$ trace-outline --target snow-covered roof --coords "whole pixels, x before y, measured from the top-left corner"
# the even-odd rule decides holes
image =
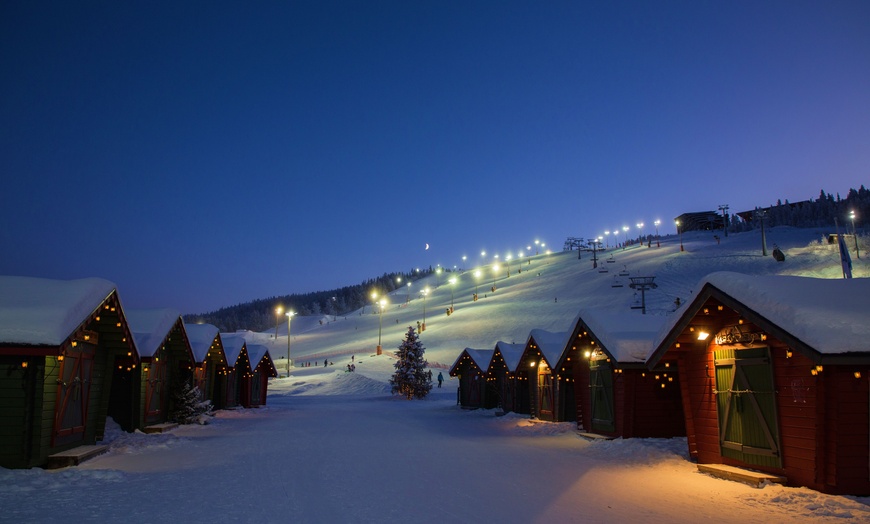
[[[515,372],[518,366],[525,347],[525,344],[508,343],[503,341],[498,341],[494,349],[498,350],[504,360],[509,372]]]
[[[534,339],[540,351],[544,358],[551,367],[555,367],[559,361],[567,345],[567,339],[571,334],[567,332],[551,332],[540,329],[532,329],[528,339]]]
[[[126,310],[126,315],[139,355],[144,358],[150,358],[159,350],[162,344],[181,316],[177,310],[164,308],[160,309],[142,309]]]
[[[204,362],[215,338],[219,333],[219,329],[215,326],[211,324],[195,324],[185,323],[184,326],[196,362],[200,363]]]
[[[494,353],[494,349],[479,349],[465,348],[463,352],[459,355],[451,368],[451,372],[456,368],[463,355],[467,354],[471,358],[474,363],[483,373],[487,372],[490,362]]]
[[[221,341],[227,361],[227,365],[231,367],[235,366],[242,350],[246,344],[246,340],[242,334],[226,333],[221,333],[220,335]]]
[[[657,339],[662,327],[668,318],[663,316],[655,315],[645,315],[632,311],[605,311],[589,308],[584,308],[579,313],[574,325],[581,322],[587,327],[587,331],[599,341],[602,350],[618,363],[643,363],[648,359],[654,350]]]
[[[731,272],[714,272],[701,279],[698,290],[687,303],[692,304],[708,285],[718,290],[742,304],[761,317],[820,353],[830,355],[857,352],[870,353],[870,278],[829,279],[793,276],[771,275],[757,276]],[[656,342],[657,347],[661,345],[684,315],[679,314],[671,317],[663,327]]]
[[[73,280],[58,280],[30,277],[0,276],[0,343],[9,344],[60,346],[117,288],[113,282],[99,278],[88,278]]]
[[[254,344],[248,343],[246,347],[251,368],[255,369],[264,358],[268,355],[271,360],[271,357],[267,346],[260,344]]]

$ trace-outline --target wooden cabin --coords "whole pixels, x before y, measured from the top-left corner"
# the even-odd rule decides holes
[[[830,493],[870,495],[870,317],[870,279],[821,279],[787,276],[752,276],[724,272],[709,274],[699,285],[699,290],[666,327],[648,363],[653,368],[670,359],[677,361],[690,456],[700,464],[722,464],[783,476],[788,484]]]
[[[258,407],[262,405],[266,405],[267,393],[269,378],[274,378],[278,376],[277,370],[272,359],[267,346],[261,344],[247,343],[246,347],[252,370],[250,380],[248,381],[250,392],[248,396],[249,403],[243,407]]]
[[[127,311],[127,317],[141,361],[138,373],[126,372],[124,362],[114,368],[116,382],[129,381],[130,399],[122,399],[123,395],[114,395],[109,413],[124,430],[131,431],[169,422],[173,406],[173,395],[179,393],[183,385],[191,382],[194,359],[180,313],[171,309],[135,309]]]
[[[115,361],[130,356],[132,368],[138,365],[135,346],[114,284],[103,279],[93,278],[66,281],[37,278],[0,276],[0,466],[10,468],[26,468],[45,465],[51,455],[96,443],[104,434]]]
[[[667,317],[640,314],[635,312],[605,312],[585,308],[575,318],[573,330],[558,366],[559,372],[572,377],[566,382],[572,386],[578,427],[590,433],[613,437],[655,437],[666,438],[686,435],[676,362],[661,361],[656,369],[647,370],[646,363]]]
[[[246,340],[243,335],[232,333],[221,333],[220,337],[226,358],[227,365],[223,370],[223,374],[219,376],[218,384],[222,393],[219,399],[221,404],[215,406],[220,409],[228,409],[249,404],[250,387],[249,383],[251,370],[246,347]]]
[[[212,405],[217,407],[221,400],[217,398],[223,394],[219,383],[223,381],[218,378],[223,375],[227,363],[218,328],[210,324],[195,324],[185,323],[184,327],[190,344],[194,361],[193,376],[194,384],[200,389],[202,398],[211,401]]]
[[[496,392],[488,387],[487,372],[494,350],[475,349],[465,348],[449,370],[449,375],[459,379],[458,398],[458,404],[467,409],[483,408],[487,409],[496,408],[498,401]]]
[[[491,389],[497,397],[496,407],[508,412],[517,410],[515,373],[526,344],[510,344],[502,341],[498,341],[487,369],[487,380],[492,385]],[[524,412],[529,413],[527,405]]]
[[[517,413],[525,413],[542,420],[553,421],[575,420],[575,409],[564,410],[565,399],[569,399],[573,407],[573,391],[567,396],[565,390],[571,387],[566,380],[567,376],[554,372],[566,346],[567,332],[554,333],[539,329],[533,329],[528,338],[515,375],[517,382]],[[528,405],[528,412],[522,409]]]

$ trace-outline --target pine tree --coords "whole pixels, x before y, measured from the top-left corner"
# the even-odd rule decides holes
[[[180,424],[189,424],[194,423],[201,424],[206,424],[208,420],[208,416],[212,415],[212,405],[210,400],[202,400],[199,388],[189,383],[185,383],[181,388],[177,390],[173,396],[174,406],[170,419]]]
[[[396,370],[390,380],[392,393],[401,395],[409,400],[413,398],[423,399],[427,396],[432,387],[431,380],[427,371],[428,363],[424,358],[425,349],[419,340],[414,327],[409,327],[405,339],[398,349],[398,359],[394,366]]]

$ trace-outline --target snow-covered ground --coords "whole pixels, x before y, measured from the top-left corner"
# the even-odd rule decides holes
[[[268,407],[219,412],[210,425],[182,427],[164,435],[112,433],[111,451],[77,467],[60,470],[0,471],[0,520],[7,522],[411,522],[793,522],[870,521],[870,498],[833,497],[810,490],[769,485],[760,489],[703,475],[687,460],[685,439],[644,439],[588,441],[578,436],[573,423],[540,423],[518,415],[497,416],[490,410],[466,411],[455,406],[456,380],[449,380],[424,401],[406,401],[390,395],[387,384],[394,360],[385,356],[358,358],[357,373],[346,373],[337,366],[295,370],[291,378],[272,381]]]
[[[381,319],[368,308],[342,317],[293,318],[290,352],[297,363],[312,362],[312,367],[295,367],[290,377],[271,380],[267,407],[219,412],[210,425],[181,427],[163,436],[109,432],[110,452],[76,467],[57,471],[0,469],[0,522],[118,521],[265,522],[671,522],[819,522],[870,521],[870,498],[831,496],[810,490],[772,485],[759,489],[701,474],[687,458],[685,439],[637,439],[589,442],[578,435],[574,423],[542,423],[512,413],[498,418],[492,410],[464,411],[456,406],[456,381],[450,379],[423,401],[406,401],[390,395],[388,381],[394,360],[390,354],[400,343],[408,326],[423,318],[423,299],[416,293],[426,284],[432,289],[426,300],[426,329],[420,336],[430,363],[449,366],[465,347],[492,349],[497,341],[524,342],[530,330],[568,331],[579,308],[597,307],[605,311],[630,311],[635,299],[619,269],[637,276],[655,276],[659,287],[646,294],[648,314],[667,317],[676,298],[687,300],[699,280],[710,271],[726,270],[754,274],[787,274],[837,278],[842,276],[836,246],[818,242],[827,231],[777,228],[768,233],[770,250],[775,242],[787,256],[782,264],[762,255],[757,231],[715,240],[710,233],[688,233],[682,238],[688,251],[680,253],[678,237],[665,238],[660,249],[636,246],[599,254],[607,274],[591,267],[591,253],[557,253],[513,261],[509,278],[504,268],[496,277],[497,292],[491,293],[493,271],[483,266],[484,277],[475,282],[471,263],[462,274],[432,276],[394,294]],[[275,333],[246,334],[252,340],[269,345],[277,366],[283,373],[288,340],[285,324]],[[855,277],[870,276],[865,258],[853,260]],[[455,314],[444,314],[452,299],[448,276],[460,278],[453,288]],[[380,321],[385,355],[373,356]],[[343,371],[353,355],[356,373]],[[478,285],[480,301],[470,300]],[[335,364],[324,368],[324,357]]]

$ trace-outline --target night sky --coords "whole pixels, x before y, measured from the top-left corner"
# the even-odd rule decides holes
[[[661,233],[674,233],[673,218],[683,212],[713,210],[726,203],[733,213],[777,202],[815,199],[821,189],[837,194],[867,183],[870,160],[870,1],[709,2],[695,1],[593,2],[360,1],[356,2],[67,2],[5,1],[0,4],[0,274],[56,278],[103,277],[116,283],[125,307],[173,307],[185,313],[204,312],[254,299],[341,287],[389,272],[439,265],[472,267],[486,255],[514,253],[537,239],[560,251],[567,236],[593,237],[622,226],[662,221]]]

